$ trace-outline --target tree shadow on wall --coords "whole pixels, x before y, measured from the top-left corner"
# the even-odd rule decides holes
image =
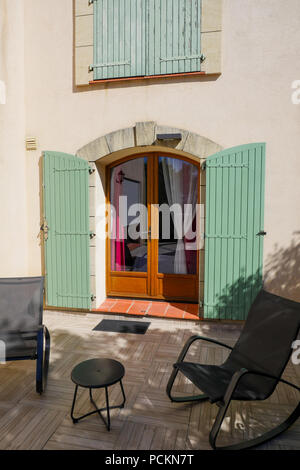
[[[300,302],[300,232],[296,232],[288,248],[280,248],[275,245],[274,253],[268,256],[265,266],[264,286],[268,291],[283,297]]]
[[[262,277],[260,272],[258,271],[248,277],[242,270],[238,279],[231,283],[226,285],[221,294],[217,297],[215,305],[212,307],[208,307],[208,311],[213,314],[212,318],[217,318],[221,320],[245,320],[251,305],[253,302],[262,285]]]
[[[223,320],[245,320],[253,301],[263,285],[265,290],[277,295],[296,301],[300,302],[300,233],[295,233],[295,236],[288,247],[284,248],[275,247],[273,253],[268,256],[264,266],[264,274],[262,279],[261,273],[257,270],[253,275],[247,276],[245,271],[241,271],[238,278],[224,287],[222,291],[213,304],[208,303],[207,307],[208,317]]]

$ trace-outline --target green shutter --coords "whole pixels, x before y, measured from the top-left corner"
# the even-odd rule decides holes
[[[95,80],[114,78],[140,76],[183,73],[201,70],[201,0],[94,0],[94,62],[93,67]]]
[[[94,62],[93,67],[95,80],[104,79],[145,75],[145,15],[146,9],[144,0],[96,0],[94,3]]]
[[[89,238],[89,167],[88,162],[71,155],[55,152],[43,152],[44,217],[48,226],[48,237],[45,241],[46,300],[48,306],[85,309],[90,309],[91,303],[90,281]]]
[[[206,222],[205,245],[205,275],[204,314],[205,318],[241,320],[246,318],[251,304],[262,285],[263,245],[263,237],[256,234],[264,229],[264,190],[265,168],[265,144],[260,143],[241,146],[222,151],[206,159]]]
[[[198,71],[201,71],[201,53],[200,36],[201,28],[201,0],[147,0],[147,75],[171,74]]]

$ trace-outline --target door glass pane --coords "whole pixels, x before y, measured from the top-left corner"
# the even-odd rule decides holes
[[[147,212],[147,158],[138,158],[121,164],[113,168],[111,172],[110,188],[111,200],[111,267],[112,271],[124,271],[147,272],[147,257],[148,253],[147,242],[148,229]]]
[[[188,162],[182,160],[165,157],[159,157],[159,250],[158,269],[160,273],[181,274],[197,274],[197,269],[196,226],[196,207],[198,199],[198,167]]]

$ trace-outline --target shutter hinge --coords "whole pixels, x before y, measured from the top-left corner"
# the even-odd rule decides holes
[[[89,237],[90,235],[90,239],[92,239],[96,237],[96,234],[92,232],[90,232]]]
[[[118,66],[131,65],[131,61],[129,60],[126,61],[112,62],[93,64],[88,67],[89,72],[90,72],[94,70],[96,68],[102,68],[107,67]]]
[[[96,299],[96,296],[93,294],[91,294],[91,300],[93,303]]]
[[[97,1],[95,0],[88,0],[88,4],[89,6],[93,4],[95,2],[93,1]]]
[[[200,55],[190,55],[181,56],[165,57],[161,57],[159,58],[160,62],[178,61],[187,60],[191,60],[200,59],[201,63],[207,58],[202,54]]]
[[[205,234],[205,238],[216,239],[229,239],[227,240],[234,239],[246,239],[248,238],[246,234],[237,235],[231,234]]]
[[[89,168],[89,174],[91,175],[95,172],[95,168],[92,168],[90,165]]]
[[[203,162],[201,166],[202,171],[205,171],[207,166],[206,167],[206,162]]]
[[[204,303],[201,299],[199,302],[199,308],[203,308],[204,304]]]
[[[210,164],[206,166],[208,167],[206,168],[247,168],[249,167],[248,164]]]

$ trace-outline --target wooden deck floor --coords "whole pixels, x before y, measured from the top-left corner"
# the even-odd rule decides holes
[[[239,333],[239,326],[186,321],[151,319],[151,324],[146,335],[106,333],[91,330],[106,316],[102,314],[79,315],[54,312],[45,312],[45,323],[50,330],[52,341],[50,374],[46,393],[41,397],[35,393],[34,384],[35,361],[22,361],[0,365],[0,449],[95,449],[118,450],[188,450],[209,449],[208,434],[218,407],[207,403],[189,405],[171,403],[166,395],[165,390],[172,366],[185,340],[192,334],[200,334],[220,339],[233,345]],[[74,425],[70,417],[70,409],[72,401],[74,386],[70,379],[70,371],[78,362],[94,357],[110,357],[122,362],[126,369],[124,384],[127,400],[124,410],[112,410],[112,428],[109,433],[96,414]],[[299,398],[293,390],[280,386],[268,401],[249,404],[238,402],[230,409],[222,430],[221,439],[223,443],[246,437],[252,437],[266,430],[284,418],[296,404]],[[270,449],[300,449],[300,419],[288,432],[259,448]],[[193,346],[189,357],[205,363],[221,363],[226,357],[227,351],[202,342],[201,348]],[[300,366],[289,364],[285,376],[296,383],[300,381]],[[90,411],[87,391],[81,391],[78,402],[78,413]],[[193,386],[184,379],[179,381],[176,389],[185,393],[193,392]],[[121,394],[117,384],[110,388],[111,403],[121,401]],[[100,404],[104,404],[103,390],[94,395]]]

